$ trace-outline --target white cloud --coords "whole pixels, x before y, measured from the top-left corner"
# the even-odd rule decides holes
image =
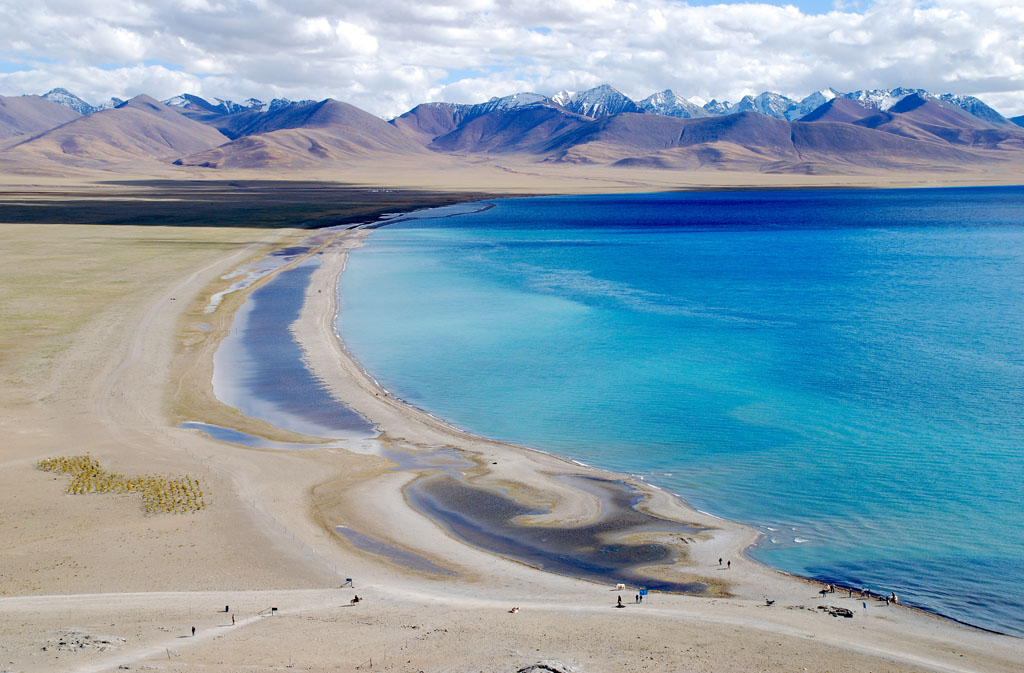
[[[733,100],[768,89],[796,97],[829,86],[843,89],[906,86],[977,95],[1007,114],[1024,114],[1024,13],[1018,0],[892,0],[872,3],[837,3],[835,12],[809,15],[786,3],[692,6],[672,0],[573,0],[567,3],[544,0],[263,0],[0,0],[0,46],[0,83],[0,94],[38,93],[62,85],[93,101],[145,91],[162,99],[186,91],[213,98],[336,97],[383,116],[399,114],[416,103],[439,98],[469,103],[522,90],[551,94],[562,88],[583,89],[606,81],[636,99],[667,87],[684,96]]]

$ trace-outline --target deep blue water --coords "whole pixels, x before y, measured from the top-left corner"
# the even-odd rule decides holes
[[[361,364],[395,395],[475,433],[536,447],[616,471],[632,473],[679,494],[700,509],[757,526],[767,536],[752,556],[793,573],[900,595],[904,601],[983,627],[1024,636],[1024,229],[1024,187],[919,190],[737,192],[509,199],[482,213],[393,224],[377,231],[352,256],[340,284],[339,331]]]

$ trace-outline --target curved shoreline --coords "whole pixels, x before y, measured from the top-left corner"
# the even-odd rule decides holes
[[[388,429],[394,422],[388,416],[427,426],[431,431],[445,434],[458,451],[479,457],[481,445],[503,452],[517,452],[541,457],[548,474],[590,476],[624,481],[645,495],[646,509],[677,521],[703,526],[712,530],[707,551],[699,549],[701,545],[685,547],[684,554],[697,560],[712,561],[716,555],[741,557],[746,562],[760,569],[757,580],[729,585],[734,597],[750,599],[760,596],[771,582],[764,579],[767,575],[806,586],[825,587],[826,583],[765,565],[746,552],[763,538],[763,533],[752,527],[691,507],[682,496],[628,475],[613,472],[538,449],[478,436],[407,402],[387,391],[348,350],[336,327],[336,321],[340,308],[337,300],[340,278],[345,269],[348,251],[364,244],[366,237],[374,227],[361,227],[350,233],[353,238],[343,242],[340,255],[336,250],[325,252],[321,273],[329,275],[331,291],[314,291],[317,281],[311,282],[300,319],[301,324],[329,322],[332,341],[329,345],[344,371],[362,391],[386,402],[390,414],[381,414],[371,405],[353,403],[351,392],[339,384],[329,362],[310,362],[317,374],[328,384],[335,396],[361,413],[380,428],[385,435],[394,434]],[[486,461],[475,460],[483,473],[475,478],[480,483],[525,481],[531,486],[534,476],[513,478],[490,469]],[[1003,635],[923,608],[902,604],[900,608],[981,631]],[[321,337],[304,330],[297,336],[308,355],[325,345]],[[582,516],[570,513],[553,512],[549,520],[580,521]],[[402,437],[414,447],[424,441],[415,437]],[[714,538],[728,537],[725,543]],[[548,482],[548,488],[559,486]],[[562,493],[553,497],[569,497]]]
[[[952,673],[1014,671],[1024,655],[1024,642],[971,629],[929,613],[877,607],[862,612],[859,600],[836,594],[825,605],[848,606],[856,613],[853,620],[837,619],[819,608],[818,583],[768,568],[740,553],[759,536],[753,529],[689,508],[679,497],[645,483],[626,478],[649,496],[647,509],[677,520],[717,529],[699,544],[687,545],[687,566],[695,575],[727,577],[730,597],[657,594],[636,609],[614,610],[615,590],[592,582],[543,571],[476,548],[458,540],[410,506],[404,490],[418,476],[415,464],[399,472],[377,466],[388,461],[333,449],[270,452],[239,447],[228,454],[253,465],[293,465],[289,473],[242,474],[234,469],[240,494],[272,522],[280,516],[282,530],[304,549],[318,548],[309,566],[325,560],[358,580],[359,591],[391,624],[378,622],[370,638],[384,643],[393,624],[431,623],[472,645],[465,662],[494,661],[510,655],[495,650],[507,628],[510,637],[564,661],[589,662],[584,671],[624,670],[629,659],[608,668],[617,651],[632,657],[655,653],[667,657],[655,670],[686,670],[694,653],[683,643],[704,642],[721,658],[708,661],[707,670],[814,670],[826,660],[831,671],[891,670],[904,672],[930,670]],[[537,519],[568,524],[594,519],[601,502],[587,493],[567,487],[558,475],[618,476],[550,454],[474,436],[401,402],[382,389],[344,349],[333,328],[339,300],[335,289],[350,249],[362,244],[369,231],[339,231],[305,293],[305,303],[292,331],[305,350],[307,362],[336,397],[377,424],[383,432],[379,446],[405,453],[453,446],[475,463],[470,476],[479,485],[513,488],[519,501],[551,505],[550,514]],[[337,524],[371,534],[376,541],[420,556],[458,575],[434,577],[357,548],[333,530]],[[733,554],[731,569],[719,569],[717,559]],[[573,633],[572,645],[549,634]],[[508,606],[522,606],[523,614],[510,618]],[[765,660],[769,645],[777,658]],[[337,601],[324,594],[324,605]]]
[[[963,615],[972,615],[970,611],[966,612],[962,605],[958,605],[954,602],[937,603],[938,609],[935,605],[926,606],[936,594],[933,590],[941,591],[941,580],[933,583],[931,587],[919,585],[915,588],[923,589],[916,593],[926,605],[908,605],[902,602],[902,606],[910,606],[920,609],[924,613],[941,617],[957,623],[994,633],[1005,633],[997,629],[1001,626],[1011,629],[1014,622],[1009,620],[1000,625],[996,620],[986,619],[990,615],[999,615],[999,612],[983,613],[981,608],[973,615],[974,619],[978,620],[978,624],[972,623],[972,618]],[[880,570],[876,575],[863,584],[859,584],[863,579],[858,580],[857,573],[849,574],[843,573],[841,569],[833,573],[821,572],[812,568],[805,572],[815,573],[813,577],[800,574],[800,570],[795,574],[759,560],[773,571],[790,575],[809,581],[823,584],[829,582],[844,581],[842,577],[846,576],[843,587],[853,587],[856,593],[861,586],[880,587],[885,587],[889,581],[896,582],[901,576],[895,572],[891,573]],[[757,545],[767,537],[775,534],[759,530],[757,538],[742,550],[736,553],[742,553],[753,560],[763,553],[764,549],[758,549]],[[428,411],[406,403],[410,407],[418,412],[426,415],[439,421],[454,430],[463,434],[473,435],[473,432],[458,426],[442,418],[435,416]],[[643,483],[644,488],[659,488],[653,483],[648,483],[643,477],[636,474],[646,474],[642,467],[633,466],[629,477],[633,483]],[[354,361],[354,355],[349,351],[337,329],[335,335],[342,343],[342,348]],[[902,598],[906,598],[905,593],[909,593],[910,589],[904,587],[902,591],[898,583],[893,585]],[[684,497],[679,496],[678,489],[669,489],[670,492],[674,491],[687,508],[694,509]],[[545,451],[532,447],[524,447],[509,443],[509,445],[522,450],[535,451]],[[360,364],[356,362],[357,367],[372,380],[377,381]],[[369,313],[369,320],[374,321],[372,313]],[[584,465],[578,461],[570,461],[575,464]],[[744,523],[750,527],[757,523]],[[396,397],[398,402],[404,402],[400,397]],[[806,542],[798,538],[797,542]],[[551,454],[557,457],[562,458],[557,454]],[[346,302],[343,296],[341,302]],[[501,413],[497,409],[494,413]],[[733,519],[731,522],[739,523]],[[888,588],[884,593],[888,594]]]

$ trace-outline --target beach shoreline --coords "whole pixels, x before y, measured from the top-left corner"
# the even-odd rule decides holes
[[[481,484],[508,484],[517,480],[527,482],[527,491],[544,481],[536,475],[524,476],[518,469],[514,477],[487,469],[489,458],[519,452],[540,457],[538,471],[565,476],[576,475],[623,481],[644,494],[647,509],[674,520],[707,527],[711,538],[687,549],[694,564],[714,565],[716,553],[724,558],[740,558],[758,570],[730,587],[732,599],[759,600],[768,587],[779,590],[783,585],[825,587],[825,583],[767,566],[755,560],[747,553],[764,535],[755,528],[691,507],[683,497],[646,482],[531,447],[512,444],[475,435],[396,397],[381,386],[347,349],[335,325],[338,314],[338,285],[351,250],[364,244],[373,227],[344,234],[351,239],[342,242],[340,251],[325,252],[324,262],[307,291],[306,302],[297,325],[296,336],[307,352],[310,366],[323,378],[337,398],[366,416],[389,436],[389,428],[400,427],[403,441],[414,447],[422,447],[438,441],[437,433],[458,451],[472,453],[481,471],[475,476]],[[893,604],[895,608],[928,619],[936,619],[980,632],[1000,634],[917,607]],[[360,400],[351,387],[339,383],[328,359],[323,358],[323,350],[331,352],[346,377],[355,378],[356,387],[367,397]],[[586,517],[574,510],[556,514],[556,508],[547,520],[578,521]],[[842,593],[848,590],[860,600],[882,600],[884,596],[863,597],[857,589],[837,586],[834,591]],[[419,436],[413,428],[418,425],[428,430],[431,435]],[[320,322],[319,330],[311,331],[307,326]],[[329,331],[334,340],[326,341],[324,336]],[[491,449],[493,453],[485,454],[481,447]]]
[[[567,489],[565,483],[544,478],[552,475],[593,477],[627,484],[643,495],[643,509],[678,522],[703,527],[711,538],[683,548],[684,557],[692,555],[694,564],[713,565],[716,558],[732,559],[741,558],[761,571],[747,581],[730,587],[732,597],[757,600],[772,583],[764,577],[773,575],[819,589],[829,584],[769,566],[754,559],[748,552],[762,540],[765,534],[753,527],[692,507],[683,496],[633,477],[567,458],[544,450],[479,436],[404,400],[385,389],[348,349],[337,328],[339,287],[351,250],[363,246],[374,230],[390,222],[378,222],[343,232],[338,243],[324,251],[322,264],[307,288],[305,303],[293,332],[306,353],[309,366],[328,386],[336,398],[362,414],[383,431],[384,441],[399,428],[401,450],[425,448],[441,441],[460,452],[470,454],[477,466],[472,477],[476,483],[529,492],[545,488]],[[517,471],[513,476],[492,467],[505,461],[508,453],[538,456],[538,460],[526,463],[544,476]],[[541,519],[546,523],[577,523],[595,515],[601,503],[592,503],[583,510],[554,511]],[[985,632],[1001,634],[912,605],[898,604],[898,608]],[[835,591],[848,592],[869,600],[885,599],[883,595],[863,596],[858,588],[835,585]],[[355,388],[339,379],[339,368],[342,376],[355,381]],[[310,331],[309,326],[319,323],[318,329]],[[334,339],[325,338],[328,330]],[[553,494],[554,503],[561,499]]]
[[[762,567],[739,553],[757,538],[752,530],[687,508],[667,492],[650,488],[650,510],[716,528],[705,544],[686,546],[693,575],[725,577],[732,597],[656,594],[641,606],[613,587],[546,572],[463,544],[408,505],[405,489],[419,475],[416,469],[394,470],[395,462],[362,446],[295,451],[255,449],[212,440],[198,430],[181,428],[171,400],[178,388],[211,383],[213,351],[199,336],[196,312],[228,274],[256,254],[293,242],[297,231],[221,235],[227,249],[204,251],[163,271],[133,296],[76,331],[73,345],[57,356],[53,383],[38,384],[40,402],[12,409],[12,443],[0,476],[6,542],[0,600],[0,654],[10,671],[100,671],[149,666],[168,671],[266,670],[287,667],[310,671],[352,670],[367,663],[397,670],[515,670],[543,659],[558,659],[586,673],[632,669],[730,671],[1016,671],[1024,655],[1022,641],[972,630],[932,615],[854,600],[816,595],[819,584]],[[380,448],[414,454],[456,445],[476,458],[470,477],[480,485],[511,488],[518,499],[551,507],[544,522],[580,523],[595,516],[600,500],[559,480],[558,474],[615,475],[548,454],[474,437],[384,394],[347,354],[335,333],[336,289],[347,251],[368,234],[346,229],[313,275],[295,331],[311,365],[335,394],[384,429]],[[113,471],[198,474],[209,487],[211,507],[187,516],[148,517],[126,496],[67,496],[65,479],[34,469],[40,457],[87,452]],[[435,576],[359,549],[335,529],[343,525],[457,573]],[[70,632],[119,636],[123,642],[66,652],[57,645]],[[171,232],[81,226],[73,232],[87,240],[113,236],[167,238]],[[243,299],[240,294],[222,303],[212,333],[222,330]],[[853,619],[835,618],[817,605],[852,608]],[[52,247],[62,231],[48,229],[34,235]],[[719,570],[718,557],[731,553],[732,568]],[[620,593],[628,608],[613,608]]]

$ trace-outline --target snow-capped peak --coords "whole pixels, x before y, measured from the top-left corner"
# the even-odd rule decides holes
[[[787,112],[786,118],[792,121],[798,120],[841,94],[830,87],[829,88],[820,90],[809,95],[803,99],[794,107]]]
[[[242,106],[248,109],[259,111],[265,111],[268,105],[261,100],[251,97],[242,102]]]
[[[728,114],[750,111],[756,112],[771,117],[779,119],[786,119],[786,113],[797,104],[792,99],[777,93],[765,91],[755,97],[751,95],[744,96],[740,102],[728,108]]]
[[[531,105],[548,101],[548,98],[540,94],[529,92],[522,92],[503,97],[493,97],[485,103],[479,104],[487,107],[492,110],[504,110]]]
[[[309,99],[305,99],[297,101],[292,101],[286,98],[273,98],[267,108],[267,111],[273,111],[284,108],[296,106],[303,106],[311,104],[317,101]]]
[[[891,89],[860,90],[844,94],[843,97],[859,101],[863,105],[883,111],[887,111],[905,97],[912,94],[928,95],[926,91],[922,89],[912,89],[901,87]]]
[[[607,84],[603,84],[588,90],[579,92],[561,91],[551,98],[552,101],[575,113],[591,117],[603,117],[628,112],[639,112],[640,108],[631,99]]]
[[[709,114],[699,106],[690,101],[683,98],[675,93],[670,88],[660,92],[654,93],[637,104],[639,108],[646,113],[672,117],[687,118],[705,117]]]
[[[716,98],[711,100],[702,107],[710,115],[725,115],[730,113],[732,106],[728,101],[719,102]]]
[[[99,109],[95,106],[91,105],[66,89],[58,87],[52,89],[40,97],[62,105],[78,112],[83,115],[89,114]]]
[[[183,108],[189,106],[189,102],[187,98],[183,95],[178,95],[162,101],[162,103],[168,106],[173,107],[178,107]]]
[[[979,118],[989,122],[1000,123],[1004,123],[1008,121],[1005,117],[976,97],[967,95],[946,93],[937,97],[941,100],[954,105]]]

